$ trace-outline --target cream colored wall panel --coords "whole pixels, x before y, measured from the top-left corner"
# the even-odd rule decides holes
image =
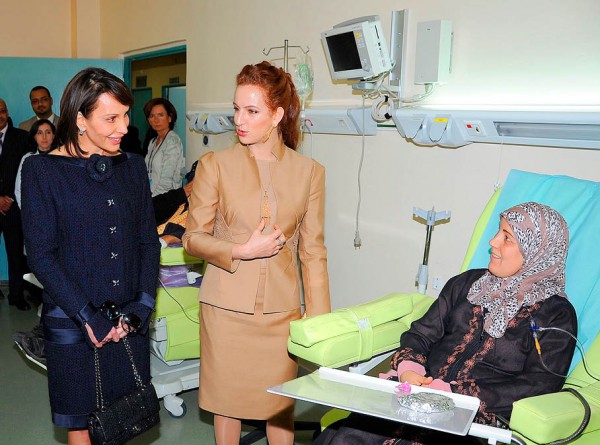
[[[106,58],[115,58],[127,52],[142,50],[146,48],[152,51],[153,47],[187,39],[196,23],[199,15],[199,9],[204,0],[179,0],[159,1],[151,0],[129,0],[124,2],[120,0],[101,0],[100,9],[101,57]]]
[[[3,43],[0,55],[4,57],[71,57],[71,0],[63,0],[42,1],[38,0],[6,0],[1,3],[0,11],[2,15],[2,24],[0,28],[0,39]]]
[[[77,33],[75,45],[76,53],[76,58],[101,58],[100,16],[100,0],[77,0],[76,4],[77,14]]]

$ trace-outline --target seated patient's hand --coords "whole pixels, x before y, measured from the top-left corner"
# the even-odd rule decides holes
[[[432,389],[440,390],[450,392],[452,392],[450,384],[440,379],[436,379],[426,386]]]
[[[412,385],[419,386],[427,386],[433,382],[433,377],[428,377],[422,376],[413,371],[404,371],[399,378],[399,382],[406,382]]]

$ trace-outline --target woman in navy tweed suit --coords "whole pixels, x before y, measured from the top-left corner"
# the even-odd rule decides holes
[[[96,406],[94,363],[94,347],[100,354],[104,399],[107,404],[135,388],[132,369],[120,339],[128,335],[135,362],[144,382],[150,381],[147,328],[154,306],[160,249],[154,219],[149,184],[141,156],[122,153],[119,148],[129,120],[127,113],[133,102],[132,94],[121,80],[102,69],[88,68],[78,73],[67,86],[61,102],[61,115],[57,136],[63,145],[50,153],[28,158],[24,164],[22,174],[22,206],[25,240],[31,269],[43,286],[43,317],[46,345],[49,391],[53,422],[58,426],[68,428],[69,445],[89,443],[87,416]],[[109,309],[119,317],[112,320],[107,317]]]

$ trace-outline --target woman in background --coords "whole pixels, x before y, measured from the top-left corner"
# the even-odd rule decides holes
[[[143,383],[150,382],[150,357],[147,331],[155,300],[160,248],[155,226],[149,186],[143,158],[120,152],[120,143],[129,122],[128,112],[133,102],[132,94],[122,80],[100,68],[88,68],[78,73],[68,84],[61,101],[58,139],[64,144],[47,155],[29,157],[22,167],[22,209],[25,240],[30,268],[43,286],[43,319],[49,392],[53,424],[68,429],[68,445],[90,444],[86,417],[96,408],[97,396],[95,389],[94,350],[98,349],[102,375],[103,398],[107,405],[136,388],[130,361],[120,340],[126,336]]]
[[[29,152],[24,155],[19,166],[15,183],[15,195],[17,203],[21,208],[21,172],[23,163],[29,156],[42,153],[47,153],[56,146],[55,142],[56,128],[52,122],[47,119],[38,119],[32,126],[29,132],[30,136],[34,139],[37,145],[37,149],[36,152]]]
[[[200,290],[202,359],[199,400],[201,408],[213,412],[216,441],[218,445],[239,444],[242,419],[265,420],[269,444],[291,445],[294,439],[293,418],[294,399],[268,394],[266,388],[296,378],[297,364],[287,351],[290,321],[301,318],[299,282],[297,258],[301,264],[305,304],[304,317],[330,312],[329,290],[324,229],[325,171],[320,164],[295,152],[299,142],[299,99],[290,75],[267,62],[244,66],[238,75],[234,101],[234,117],[239,143],[229,149],[208,153],[200,158],[192,191],[186,231],[183,240],[186,251],[209,262]]]
[[[24,161],[30,156],[48,152],[56,147],[56,127],[49,119],[39,119],[33,123],[29,132],[30,136],[35,140],[37,147],[36,152],[29,152],[24,155],[19,166],[15,182],[15,199],[20,209],[21,207],[21,172]],[[40,323],[30,331],[25,333],[18,332],[12,337],[22,349],[28,354],[35,352],[34,356],[37,358],[45,359],[43,341],[43,332],[40,319]],[[32,298],[37,302],[41,301],[41,297],[42,293],[40,288],[26,281],[24,285]],[[30,271],[25,258],[26,272]],[[24,252],[26,256],[25,248]]]
[[[171,102],[163,98],[154,98],[146,103],[143,110],[149,124],[156,135],[150,141],[146,158],[146,164],[151,188],[152,196],[167,192],[182,186],[183,171],[185,164],[181,139],[173,129],[177,120],[177,111]]]

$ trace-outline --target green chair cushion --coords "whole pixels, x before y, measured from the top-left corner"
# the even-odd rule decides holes
[[[161,250],[160,264],[168,266],[175,265],[188,264],[199,263],[203,261],[202,259],[189,255],[184,249],[183,247],[168,247]]]
[[[193,286],[187,287],[164,287],[160,286],[157,290],[156,303],[153,319],[166,318],[167,344],[164,359],[168,361],[200,358],[199,317],[200,306],[198,299],[198,288]],[[186,253],[183,247],[170,247],[161,250],[160,265],[165,266],[173,266],[185,264],[196,264],[204,261]]]
[[[510,424],[510,428],[517,434],[524,436],[537,444],[544,444],[564,438],[574,433],[583,420],[584,414],[584,408],[580,401],[574,396],[566,392],[560,392],[522,399],[514,403]],[[584,388],[576,388],[579,392],[589,403],[593,413],[600,411],[600,381]],[[584,431],[584,435],[588,441],[594,436],[596,444],[600,443],[600,415],[592,416],[590,422]],[[575,441],[578,445],[586,442],[582,439]]]
[[[422,316],[433,302],[433,298],[418,293],[410,294],[393,293],[371,302],[304,319],[296,320],[290,323],[290,336],[288,340],[288,349],[290,353],[320,366],[338,367],[368,359],[375,355],[394,349],[398,346],[401,334],[409,328],[411,323]]]
[[[200,305],[197,297],[198,289],[194,287],[180,287],[176,288],[158,288],[157,293],[156,307],[153,319],[166,318],[167,346],[164,356],[165,360],[181,360],[200,357],[199,318]]]
[[[305,347],[309,347],[319,342],[351,332],[356,332],[360,330],[360,320],[366,319],[371,327],[375,327],[393,320],[397,320],[411,313],[414,305],[412,295],[393,293],[367,303],[337,310],[333,312],[291,322],[290,327],[290,336],[293,342]]]
[[[566,437],[573,433],[583,419],[583,406],[574,396],[565,392],[561,392],[519,400],[513,406],[513,412],[510,424],[511,429],[533,440],[537,443],[546,443]],[[597,380],[600,376],[600,337],[597,337],[586,354],[587,372],[582,360],[569,375],[566,386],[572,385],[589,403],[593,413],[600,410],[600,384]],[[584,436],[575,442],[579,445],[585,443],[593,437],[596,444],[600,443],[600,416],[592,416],[591,420],[584,432]],[[588,371],[595,377],[589,376]]]

